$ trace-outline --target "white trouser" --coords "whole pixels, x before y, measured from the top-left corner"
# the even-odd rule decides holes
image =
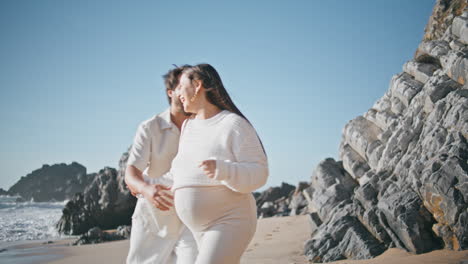
[[[184,226],[176,214],[174,209],[167,211],[160,211],[144,198],[139,198],[136,205],[134,213],[132,217],[132,225],[129,251],[126,262],[128,264],[193,264],[197,256],[197,246],[192,234],[189,229]]]
[[[255,199],[251,193],[246,194],[235,192],[228,188],[222,185],[220,186],[198,187],[186,187],[175,190],[175,207],[180,218],[193,233],[197,243],[199,253],[195,262],[197,264],[239,264],[243,254],[254,235],[256,230],[257,218]]]

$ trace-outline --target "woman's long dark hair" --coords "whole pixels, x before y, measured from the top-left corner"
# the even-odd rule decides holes
[[[201,81],[203,86],[206,90],[206,96],[208,101],[222,110],[227,110],[237,114],[243,118],[251,124],[250,122],[235,105],[224,86],[220,77],[218,73],[215,68],[208,64],[199,64],[187,68],[183,71],[191,81],[196,80]],[[261,146],[265,154],[266,154],[263,144],[257,133]]]

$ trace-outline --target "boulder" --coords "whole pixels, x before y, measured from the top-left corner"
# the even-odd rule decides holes
[[[131,226],[119,226],[116,231],[103,231],[98,227],[94,227],[90,229],[84,234],[80,236],[77,240],[72,243],[72,245],[77,245],[94,244],[111,241],[121,240],[125,239],[129,239],[131,230]]]
[[[99,171],[90,185],[86,187],[83,193],[76,194],[64,207],[62,217],[56,225],[59,233],[74,235],[82,234],[86,232],[91,228],[96,227],[103,229],[113,229],[121,225],[130,225],[132,216],[136,203],[136,198],[132,196],[126,186],[124,179],[126,164],[128,157],[128,151],[122,155],[119,164],[119,171],[113,168],[107,167]]]

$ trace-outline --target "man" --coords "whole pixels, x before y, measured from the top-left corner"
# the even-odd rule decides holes
[[[127,258],[127,264],[158,263],[164,264],[168,263],[187,264],[194,264],[198,252],[196,243],[190,231],[179,220],[173,207],[173,197],[169,190],[172,180],[165,175],[170,169],[171,162],[177,153],[181,126],[188,114],[184,112],[182,104],[175,93],[182,71],[189,66],[183,66],[170,70],[164,77],[167,95],[171,107],[162,113],[142,122],[137,130],[127,163],[125,181],[131,192],[139,198],[132,219],[132,227],[129,252]]]

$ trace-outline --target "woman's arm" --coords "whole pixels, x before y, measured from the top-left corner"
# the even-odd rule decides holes
[[[259,188],[265,184],[269,175],[267,158],[256,132],[252,126],[247,122],[243,122],[232,134],[232,150],[236,160],[235,161],[225,160],[206,160],[199,165],[204,169],[206,175],[211,178],[221,181],[235,191],[243,193],[249,193]]]

